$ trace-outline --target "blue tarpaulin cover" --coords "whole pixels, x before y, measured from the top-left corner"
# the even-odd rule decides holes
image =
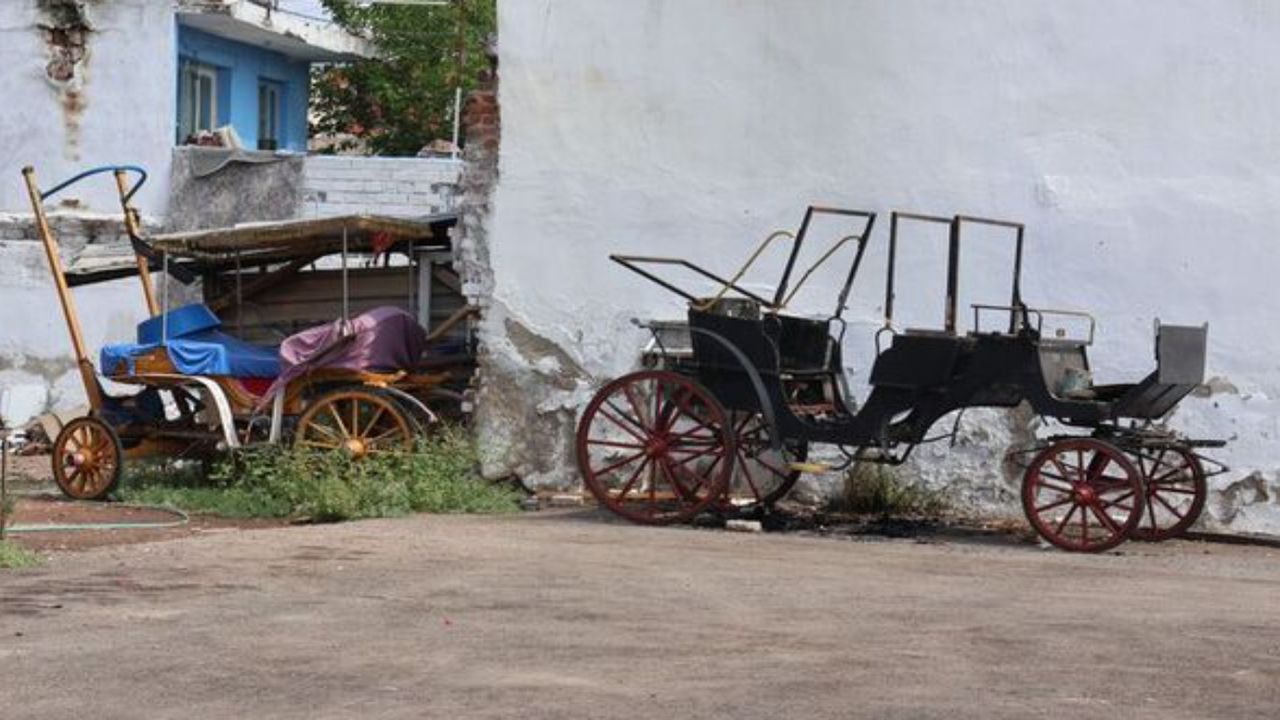
[[[134,358],[163,346],[178,372],[193,375],[216,375],[247,378],[273,378],[281,372],[277,348],[251,344],[221,332],[221,323],[211,310],[203,304],[190,304],[169,312],[165,318],[157,316],[138,324],[138,342],[107,345],[101,351],[101,366],[105,372],[112,372],[123,362],[130,373],[135,372]]]

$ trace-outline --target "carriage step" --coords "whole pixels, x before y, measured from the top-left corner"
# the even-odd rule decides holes
[[[832,470],[831,466],[823,463],[805,462],[793,462],[789,464],[789,469],[794,472],[817,474],[826,473]]]

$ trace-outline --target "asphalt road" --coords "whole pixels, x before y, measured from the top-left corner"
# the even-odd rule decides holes
[[[179,540],[58,554],[42,569],[0,574],[0,716],[11,718],[383,718],[1259,718],[1280,718],[1280,550],[1176,542],[1162,547],[1127,545],[1121,555],[1075,556],[1028,546],[870,542],[625,526],[586,512],[498,517],[420,517],[319,527],[217,531]]]

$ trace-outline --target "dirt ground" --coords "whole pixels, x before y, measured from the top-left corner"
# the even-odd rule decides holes
[[[1126,545],[1122,554],[1075,556],[1022,544],[958,541],[858,540],[627,526],[580,509],[494,517],[426,516],[335,525],[207,532],[173,541],[54,554],[43,568],[0,574],[0,705],[5,718],[97,717],[690,718],[866,717],[871,718],[1276,718],[1280,712],[1280,550],[1181,542],[1158,546]]]
[[[177,518],[171,513],[152,509],[132,507],[114,503],[71,502],[61,494],[51,477],[49,456],[10,456],[9,491],[15,505],[13,514],[5,523],[11,526],[79,525],[117,523],[142,524],[172,524]],[[208,516],[192,516],[186,523],[175,527],[94,531],[14,533],[7,538],[37,552],[77,551],[101,546],[134,544],[168,540],[230,529],[276,527],[287,525],[286,521],[266,519],[227,519]]]

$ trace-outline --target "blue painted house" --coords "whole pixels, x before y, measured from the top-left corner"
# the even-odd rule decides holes
[[[246,149],[307,151],[309,76],[312,63],[337,62],[371,54],[370,43],[321,20],[281,8],[278,0],[231,0],[211,4],[206,1],[181,3],[177,11],[175,142],[181,145],[202,131],[232,126]]]

